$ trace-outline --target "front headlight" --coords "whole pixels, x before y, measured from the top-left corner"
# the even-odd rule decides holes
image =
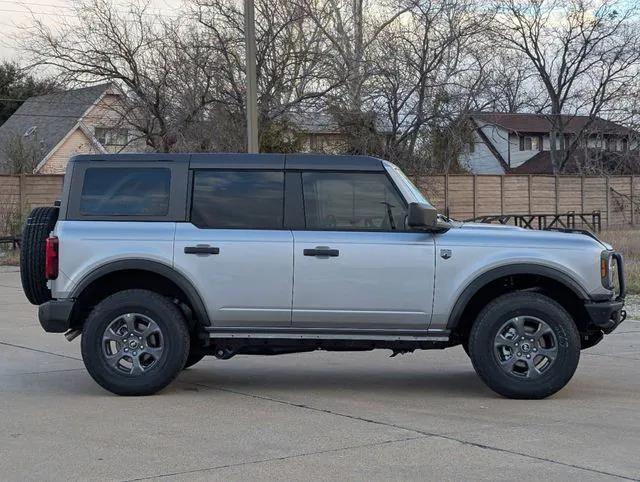
[[[608,251],[608,250],[601,253],[600,265],[600,269],[601,281],[604,288],[608,290],[614,290],[613,276],[614,270],[615,272],[616,262],[613,256],[613,251]]]

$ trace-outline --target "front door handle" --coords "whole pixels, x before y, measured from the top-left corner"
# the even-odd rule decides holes
[[[220,249],[216,247],[201,245],[197,246],[184,247],[184,254],[208,255],[217,255],[220,253]]]
[[[339,250],[335,249],[332,249],[324,247],[318,247],[314,249],[304,249],[304,256],[323,257],[339,257]]]

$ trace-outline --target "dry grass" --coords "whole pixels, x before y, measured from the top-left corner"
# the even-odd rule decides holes
[[[4,252],[0,251],[0,266],[19,266],[20,260],[20,252],[18,249],[14,250],[8,249],[10,250]]]
[[[640,230],[627,229],[625,230],[609,230],[601,232],[599,237],[613,246],[618,251],[622,252],[625,259],[625,269],[628,294],[640,294]]]

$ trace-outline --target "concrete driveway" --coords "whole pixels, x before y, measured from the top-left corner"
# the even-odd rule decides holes
[[[418,353],[390,359],[387,352],[331,354],[318,353],[272,357],[238,357],[228,361],[206,360],[184,372],[174,384],[157,396],[141,398],[119,398],[104,391],[87,375],[80,360],[78,340],[68,344],[61,335],[45,335],[37,322],[36,310],[23,299],[17,270],[4,268],[0,275],[0,480],[129,480],[155,478],[178,480],[248,480],[253,479],[314,480],[542,480],[549,479],[612,480],[640,478],[640,322],[626,322],[600,345],[584,353],[577,373],[570,385],[551,399],[540,401],[510,401],[494,395],[479,381],[462,349]]]

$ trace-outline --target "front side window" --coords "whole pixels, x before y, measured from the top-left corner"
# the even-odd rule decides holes
[[[284,173],[280,171],[234,171],[203,170],[195,172],[191,218],[192,223],[201,228],[234,229],[282,229],[284,216]]]
[[[302,173],[306,228],[320,230],[360,230],[383,231],[404,230],[407,210],[405,203],[385,173],[351,173],[309,172]]]
[[[81,215],[100,216],[162,216],[167,215],[169,209],[171,170],[167,168],[88,168],[85,173],[80,203],[80,211]]]

